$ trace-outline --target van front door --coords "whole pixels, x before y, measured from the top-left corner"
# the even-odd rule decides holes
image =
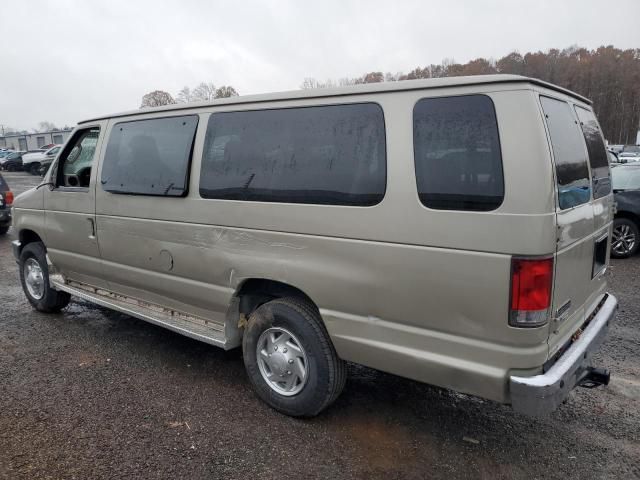
[[[47,252],[56,269],[68,279],[99,287],[106,287],[102,270],[100,253],[95,225],[95,207],[96,165],[102,143],[102,135],[106,122],[102,121],[76,130],[61,152],[48,175],[51,186],[45,190],[44,197]]]

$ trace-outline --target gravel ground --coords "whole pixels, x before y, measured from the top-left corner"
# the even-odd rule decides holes
[[[640,256],[624,261],[613,261],[610,271],[611,290],[618,296],[621,306],[617,321],[596,359],[599,365],[612,370],[611,385],[594,390],[576,389],[567,403],[547,418],[533,419],[513,413],[508,407],[424,385],[359,366],[352,366],[344,393],[327,412],[313,420],[297,420],[280,415],[261,403],[250,391],[239,351],[226,352],[117,313],[76,300],[60,315],[43,315],[32,310],[22,293],[10,247],[11,234],[0,239],[0,479],[177,478],[211,479],[280,478],[409,478],[565,479],[640,478],[640,331],[637,324],[640,313]],[[26,174],[6,174],[5,178],[17,194],[39,180]]]

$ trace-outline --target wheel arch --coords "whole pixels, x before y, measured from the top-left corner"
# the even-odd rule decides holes
[[[31,243],[38,242],[44,243],[41,236],[33,230],[26,228],[20,230],[18,234],[18,239],[20,243],[19,250],[21,252],[23,248],[27,245]]]
[[[233,348],[241,345],[245,325],[250,314],[261,305],[276,298],[293,297],[306,300],[317,309],[317,305],[308,294],[299,288],[281,281],[265,278],[248,278],[241,281],[236,288],[226,314],[225,325],[225,334],[229,348]]]
[[[254,310],[262,304],[275,298],[292,297],[303,299],[318,308],[317,304],[313,300],[309,295],[299,288],[287,283],[275,280],[263,278],[249,278],[242,281],[238,286],[234,294],[239,300],[239,310],[241,314],[249,315]]]
[[[633,212],[631,212],[627,210],[621,210],[623,211],[618,211],[615,216],[615,219],[622,218],[624,218],[631,221],[635,223],[638,228],[640,229],[640,215],[637,214]]]

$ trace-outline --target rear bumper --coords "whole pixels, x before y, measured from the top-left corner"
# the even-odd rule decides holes
[[[580,381],[590,366],[591,355],[596,351],[605,338],[618,306],[617,300],[612,294],[607,294],[605,302],[601,306],[599,310],[580,336],[571,346],[546,373],[530,377],[510,376],[510,386],[511,402],[513,409],[519,412],[536,416],[543,415],[552,411],[565,400],[569,393]]]
[[[6,226],[11,224],[12,217],[10,208],[1,208],[0,211],[0,226]]]

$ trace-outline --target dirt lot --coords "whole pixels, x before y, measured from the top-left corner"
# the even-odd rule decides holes
[[[565,479],[640,478],[640,257],[612,262],[610,286],[622,304],[615,326],[597,358],[600,365],[613,370],[611,386],[594,390],[578,389],[560,409],[547,418],[536,420],[513,413],[508,407],[434,388],[362,367],[352,366],[345,392],[331,409],[314,420],[296,420],[280,415],[262,404],[249,389],[239,351],[225,352],[123,315],[76,301],[61,315],[43,315],[32,310],[22,294],[10,246],[11,234],[0,238],[0,479],[177,478],[301,478],[410,478]],[[26,174],[6,174],[6,181],[18,193],[39,180]]]

